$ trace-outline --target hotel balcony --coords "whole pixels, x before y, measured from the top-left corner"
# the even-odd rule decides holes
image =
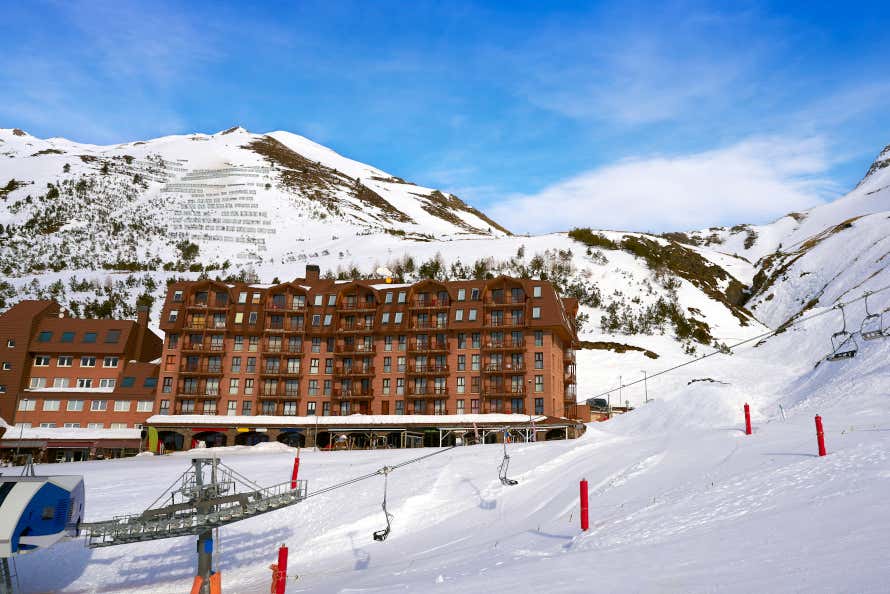
[[[484,370],[485,373],[495,375],[517,375],[524,374],[527,368],[524,364],[515,364],[511,362],[500,363],[502,364],[492,363],[485,365]]]
[[[435,340],[431,341],[419,341],[413,340],[408,342],[408,353],[447,353],[449,350],[449,345],[448,341],[439,341]]]
[[[373,365],[352,364],[352,366],[336,365],[334,368],[334,375],[341,377],[373,377],[375,373],[375,369]]]
[[[524,386],[519,385],[519,386],[509,384],[499,385],[498,384],[485,386],[482,392],[482,398],[517,398],[524,397],[526,392]]]
[[[515,299],[511,296],[506,296],[496,299],[490,297],[484,300],[484,307],[490,308],[494,308],[510,306],[524,306],[527,302],[527,297],[523,296]]]
[[[331,396],[331,400],[368,400],[374,398],[374,393],[373,388],[360,389],[362,388],[354,389],[342,389],[342,387],[335,387]]]
[[[410,304],[410,309],[415,310],[435,310],[448,309],[450,306],[450,300],[447,299],[443,300],[436,298],[432,298],[428,299],[414,299]]]
[[[366,324],[364,320],[357,320],[351,323],[348,323],[341,321],[339,328],[340,332],[349,333],[355,332],[356,333],[369,333],[374,331],[374,324]]]
[[[432,364],[420,365],[413,363],[409,363],[407,369],[407,375],[424,376],[443,376],[448,375],[449,371],[448,365],[438,365]]]
[[[523,317],[514,319],[515,318],[509,316],[502,318],[496,318],[490,317],[486,318],[485,324],[487,327],[500,328],[522,328],[526,326],[526,320],[524,316]]]
[[[430,320],[420,321],[414,320],[411,324],[410,330],[421,332],[435,330],[447,330],[448,326],[447,321],[443,322],[436,320]]]
[[[290,345],[287,341],[273,342],[265,339],[262,343],[263,352],[272,353],[279,353],[292,354],[298,356],[302,356],[302,344]]]
[[[514,341],[510,338],[506,338],[502,340],[493,340],[489,339],[482,342],[482,351],[525,351],[526,347],[526,344],[524,340]]]
[[[334,351],[335,355],[362,355],[366,354],[373,355],[376,351],[376,344],[372,343],[368,345],[362,342],[354,342],[350,344],[339,342],[335,344],[335,349]]]
[[[443,399],[448,397],[449,391],[447,387],[437,387],[429,385],[427,386],[418,388],[416,387],[408,389],[405,398],[407,399],[430,398]]]
[[[179,370],[181,375],[222,375],[223,371],[223,367],[221,362],[217,364],[212,364],[208,361],[204,360],[199,362],[196,364],[190,364],[186,361],[182,361]]]
[[[376,312],[377,308],[377,304],[373,302],[361,301],[357,301],[355,302],[344,302],[337,306],[337,311],[344,313],[369,313]]]

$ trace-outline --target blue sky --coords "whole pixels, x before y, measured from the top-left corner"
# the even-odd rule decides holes
[[[890,3],[512,2],[400,2],[162,3],[95,2],[3,3],[4,32],[0,39],[0,127],[21,127],[40,137],[60,136],[91,143],[110,143],[191,131],[214,132],[238,123],[256,133],[281,129],[303,134],[342,153],[425,185],[447,189],[504,220],[513,230],[541,232],[582,224],[598,227],[659,230],[761,221],[834,198],[852,188],[890,137]],[[528,205],[543,201],[558,207],[529,212]],[[614,195],[638,208],[615,204]]]

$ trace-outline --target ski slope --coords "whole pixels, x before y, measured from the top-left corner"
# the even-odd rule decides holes
[[[371,532],[383,527],[382,478],[371,479],[220,530],[219,563],[226,592],[267,593],[278,544],[290,546],[289,592],[524,592],[545,589],[554,592],[885,592],[890,573],[890,541],[885,534],[890,517],[890,413],[887,390],[890,361],[890,339],[865,342],[854,360],[813,366],[824,355],[833,320],[826,315],[731,356],[718,356],[652,381],[649,388],[656,400],[623,417],[591,426],[579,440],[510,445],[511,474],[520,484],[506,488],[496,479],[501,445],[459,447],[390,474],[389,507],[395,517],[389,540],[374,543]],[[193,537],[91,550],[74,541],[17,559],[24,592],[187,592],[195,568]],[[84,474],[88,522],[142,510],[187,467],[187,454],[41,467],[46,471]],[[302,452],[300,477],[309,480],[309,492],[434,450],[394,450],[345,452]],[[294,451],[275,444],[258,449],[240,447],[217,450],[226,464],[265,485],[289,479]],[[578,525],[578,480],[589,480],[591,530],[581,534]],[[829,456],[817,458],[813,415],[823,415]],[[743,435],[742,403],[752,403],[755,433]],[[715,382],[687,382],[708,376]],[[784,405],[787,419],[780,417],[778,405]]]

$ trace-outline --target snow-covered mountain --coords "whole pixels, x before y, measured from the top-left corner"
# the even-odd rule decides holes
[[[890,257],[890,148],[883,151],[857,188],[837,201],[763,225],[748,225],[658,236],[639,233],[585,229],[530,237],[513,235],[453,195],[411,184],[376,168],[353,161],[307,139],[285,132],[254,134],[237,127],[214,135],[194,134],[103,147],[56,139],[41,140],[14,128],[0,132],[0,308],[24,298],[55,298],[78,315],[133,316],[136,302],[155,304],[154,319],[167,281],[173,278],[248,277],[262,283],[301,277],[305,263],[315,263],[330,274],[344,276],[369,275],[384,265],[409,281],[426,275],[442,278],[482,277],[502,273],[551,279],[565,293],[581,300],[583,353],[579,357],[579,396],[583,397],[641,374],[641,370],[667,366],[757,335],[805,311],[818,309],[890,282],[886,267]],[[872,311],[887,307],[887,293],[868,302]],[[848,311],[852,326],[859,323],[864,311]]]

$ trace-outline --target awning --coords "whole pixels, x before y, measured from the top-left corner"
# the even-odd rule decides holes
[[[5,439],[0,442],[0,448],[42,448],[46,446],[46,441],[38,440],[13,440]]]

